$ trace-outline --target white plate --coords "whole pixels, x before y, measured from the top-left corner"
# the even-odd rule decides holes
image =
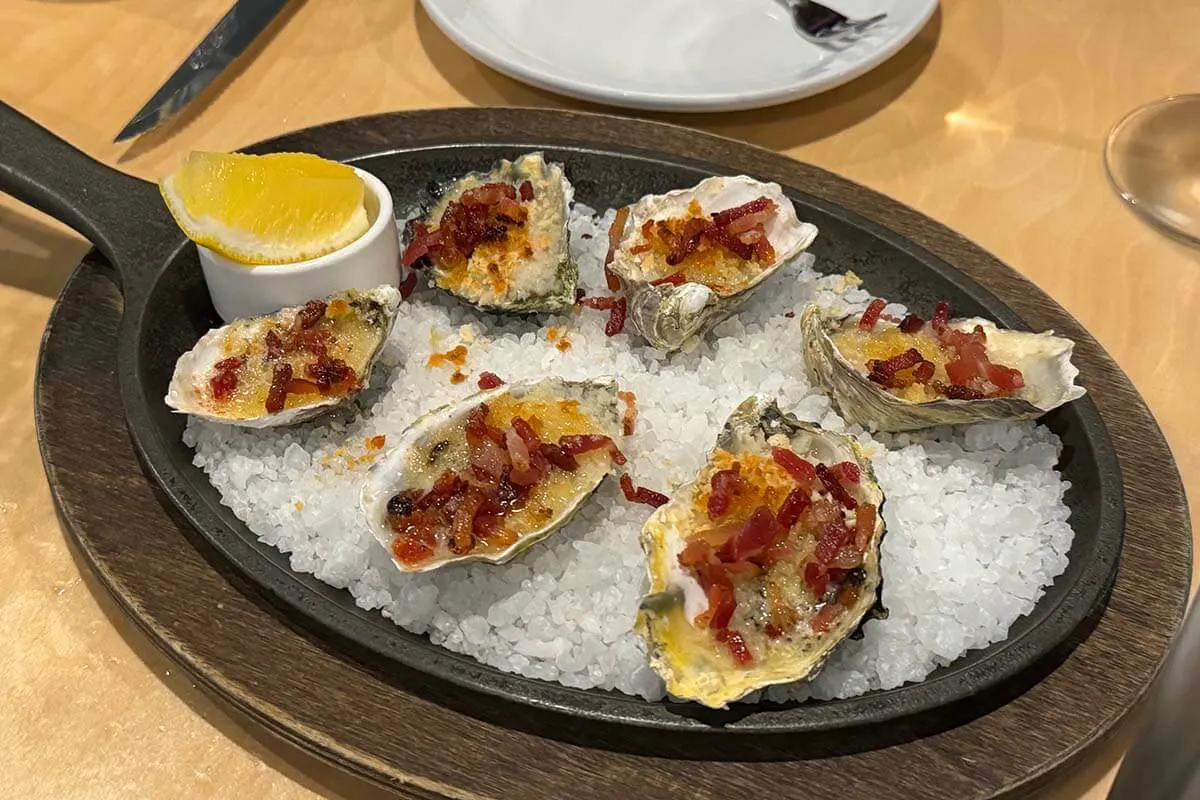
[[[776,0],[420,0],[437,27],[473,57],[510,77],[559,94],[630,108],[676,111],[725,111],[768,106],[802,98],[836,87],[883,63],[909,42],[932,16],[939,0],[829,0],[829,4],[854,19],[885,12],[889,17],[858,42],[840,49],[811,43],[795,32],[789,11]]]

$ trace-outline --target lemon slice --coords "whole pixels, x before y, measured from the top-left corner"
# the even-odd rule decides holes
[[[178,224],[190,239],[232,260],[249,265],[293,263],[325,255],[351,243],[366,232],[370,224],[364,205],[364,184],[351,167],[306,153],[257,155],[192,152],[180,170],[161,179],[159,185],[164,200]]]

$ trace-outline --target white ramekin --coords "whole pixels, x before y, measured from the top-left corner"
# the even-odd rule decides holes
[[[249,266],[232,261],[202,246],[197,246],[203,273],[213,305],[224,322],[272,313],[284,307],[294,306],[347,289],[369,289],[384,284],[399,287],[403,276],[399,258],[399,244],[392,197],[384,184],[373,175],[355,168],[365,185],[365,205],[371,224],[366,233],[346,247],[317,258],[289,264]]]

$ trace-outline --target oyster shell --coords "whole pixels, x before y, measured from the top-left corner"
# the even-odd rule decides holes
[[[397,289],[386,284],[367,291],[349,290],[260,317],[241,319],[205,333],[191,350],[179,357],[164,401],[177,412],[242,427],[261,428],[289,425],[309,420],[351,400],[368,382],[372,368],[393,326],[401,298]],[[279,411],[267,411],[268,399],[275,370],[285,364],[293,370],[288,385],[305,391],[288,391]],[[322,338],[327,360],[321,361],[301,340],[312,335]],[[228,371],[236,376],[219,391],[220,373]],[[267,341],[269,334],[286,353],[272,353]],[[241,364],[232,368],[230,359],[238,359]],[[310,368],[318,369],[315,376],[305,370]]]
[[[431,263],[434,286],[485,311],[517,313],[553,312],[567,309],[574,305],[578,271],[569,253],[568,213],[575,193],[560,164],[546,162],[541,153],[527,153],[514,161],[502,160],[489,172],[471,173],[436,189],[437,196],[421,219],[408,225],[404,263]],[[453,231],[444,242],[425,248],[423,236],[439,231]],[[497,193],[480,195],[481,187],[502,183],[509,199],[502,201]],[[465,209],[464,194],[483,216],[473,220],[459,214]],[[510,204],[509,210],[496,205],[498,201]],[[523,187],[533,195],[522,194]],[[455,210],[446,221],[453,204]]]
[[[632,205],[618,239],[609,268],[621,280],[628,298],[630,323],[652,346],[666,351],[677,350],[728,316],[761,284],[809,246],[818,233],[814,224],[798,221],[793,205],[776,183],[762,183],[746,176],[708,178],[692,188],[644,197]],[[775,214],[763,224],[765,236],[775,254],[769,263],[744,259],[705,240],[697,251],[673,266],[667,262],[668,254],[655,247],[644,251],[643,227],[647,222],[701,216],[708,221],[714,213],[739,207],[763,197],[775,202]],[[682,273],[683,284],[654,283],[675,273]]]
[[[428,412],[407,428],[385,455],[371,469],[361,490],[361,505],[375,538],[386,548],[401,572],[423,572],[456,562],[479,560],[501,565],[565,525],[612,469],[613,456],[603,447],[578,453],[574,472],[554,466],[521,497],[513,500],[514,483],[518,482],[512,447],[506,437],[515,433],[514,419],[519,417],[531,424],[542,442],[563,444],[565,436],[604,435],[613,451],[620,429],[615,382],[609,380],[571,381],[549,378],[534,382],[503,385]],[[486,403],[486,423],[504,434],[505,445],[494,448],[484,435],[469,444],[467,430],[471,414]],[[429,505],[439,493],[433,489],[449,475],[467,479],[443,505]],[[471,508],[463,528],[465,541],[456,541],[454,522],[463,506]],[[486,535],[477,526],[477,517],[494,513],[499,526]],[[493,463],[492,475],[503,472],[506,491],[479,466]],[[476,498],[490,498],[491,507]],[[433,508],[428,517],[421,508]]]
[[[1037,333],[1001,329],[989,320],[974,318],[949,320],[947,327],[965,332],[981,327],[986,337],[986,352],[993,363],[1020,370],[1025,384],[1012,395],[979,399],[938,399],[916,402],[896,395],[869,379],[865,362],[860,368],[845,358],[832,337],[857,327],[857,315],[840,317],[815,304],[808,304],[801,314],[800,325],[803,333],[805,361],[812,379],[830,393],[846,422],[881,431],[907,431],[947,424],[966,424],[990,420],[1034,419],[1057,407],[1082,397],[1086,390],[1074,382],[1079,370],[1070,361],[1075,343],[1050,331]]]
[[[634,627],[648,644],[651,665],[665,680],[669,694],[719,709],[765,686],[812,678],[840,641],[855,634],[865,616],[886,614],[878,600],[881,587],[879,548],[885,528],[879,511],[885,498],[856,440],[800,422],[782,412],[770,397],[755,394],[742,403],[729,418],[705,467],[647,520],[640,535],[650,577],[650,592],[643,600]],[[821,477],[805,487],[772,456],[774,447],[784,448],[839,475],[849,463],[857,466],[858,483],[838,482],[858,505],[853,512],[831,497]],[[721,613],[719,594],[701,584],[698,570],[743,565],[748,551],[763,564],[775,562],[759,574],[740,577],[734,591],[737,604],[725,630],[704,626]],[[760,538],[758,552],[729,546],[751,528],[758,513],[766,514],[778,526],[794,493],[807,497],[810,503],[785,534],[778,527],[770,539]],[[711,519],[712,476],[733,466],[747,483],[723,515]],[[729,630],[739,636],[751,662],[739,663]],[[859,509],[868,528],[859,551],[856,537]],[[829,529],[850,538],[822,542]],[[707,538],[709,549],[696,556],[693,548]],[[835,563],[844,565],[841,573],[828,572]],[[688,549],[684,559],[700,567],[683,566],[680,557]],[[839,549],[831,560],[826,544]]]

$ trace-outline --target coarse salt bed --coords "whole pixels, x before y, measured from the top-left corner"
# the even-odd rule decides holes
[[[614,479],[607,480],[567,527],[505,566],[466,564],[408,576],[396,571],[359,516],[359,484],[373,458],[365,440],[376,435],[395,437],[422,412],[473,392],[479,372],[491,371],[510,381],[554,375],[575,380],[612,374],[638,398],[638,430],[622,442],[635,483],[668,493],[701,466],[728,414],[751,392],[768,392],[799,417],[837,431],[848,430],[825,395],[808,384],[804,369],[797,314],[812,299],[850,310],[862,310],[871,297],[844,275],[820,276],[804,254],[690,352],[667,355],[644,345],[631,331],[609,339],[602,330],[607,315],[584,310],[535,323],[481,313],[424,287],[408,301],[375,370],[370,387],[345,411],[293,429],[254,431],[191,419],[183,437],[225,502],[264,542],[290,555],[291,567],[351,593],[364,609],[377,609],[400,626],[500,669],[573,687],[613,689],[655,700],[665,692],[631,626],[647,582],[637,535],[651,508],[626,504]],[[1031,611],[1044,590],[1065,568],[1072,535],[1063,496],[1068,486],[1055,469],[1061,444],[1046,427],[1022,421],[890,436],[849,428],[868,448],[886,499],[882,565],[887,619],[866,622],[863,639],[844,642],[812,684],[773,687],[748,699],[842,698],[918,680],[970,650],[1003,639],[1016,618]],[[579,204],[571,221],[572,245],[587,294],[605,294],[602,263],[612,211],[599,218]],[[451,384],[451,368],[430,368],[426,359],[461,343],[468,347],[466,383]],[[562,349],[545,334],[550,325],[565,333],[571,345]]]

